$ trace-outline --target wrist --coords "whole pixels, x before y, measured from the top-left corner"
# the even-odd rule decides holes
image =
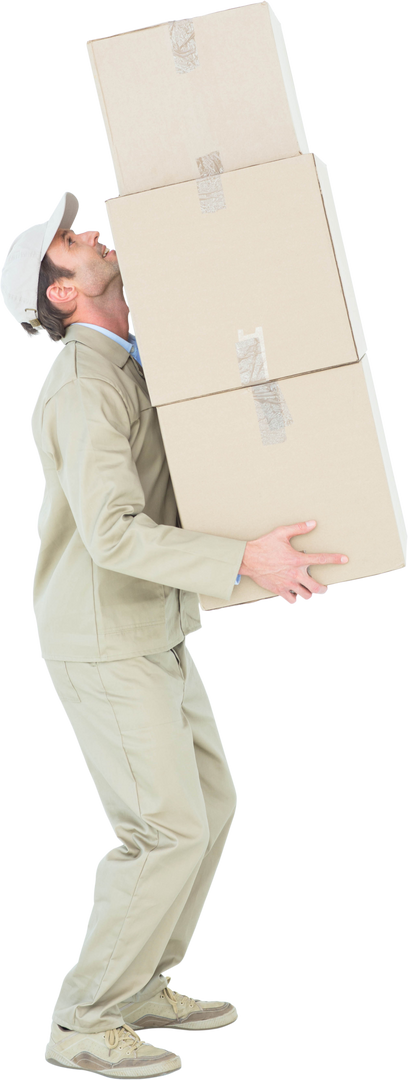
[[[244,550],[243,559],[240,567],[238,573],[242,575],[250,576],[252,568],[252,559],[251,557],[253,548],[257,541],[248,541]]]

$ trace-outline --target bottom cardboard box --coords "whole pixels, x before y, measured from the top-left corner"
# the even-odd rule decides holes
[[[329,584],[385,572],[405,566],[406,534],[367,359],[358,362],[253,387],[246,387],[158,407],[158,415],[183,528],[251,541],[279,526],[315,518],[317,526],[311,533],[292,539],[293,547],[310,552],[340,552],[350,556],[347,565],[311,566],[310,573],[320,583]],[[200,595],[201,606],[207,610],[274,596],[243,576],[228,601]]]

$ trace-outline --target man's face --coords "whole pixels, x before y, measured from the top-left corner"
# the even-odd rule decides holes
[[[103,294],[115,278],[121,280],[115,249],[110,250],[103,244],[99,243],[99,233],[91,231],[76,235],[72,230],[59,229],[47,251],[51,259],[56,265],[75,272],[75,288],[86,297],[97,297]]]

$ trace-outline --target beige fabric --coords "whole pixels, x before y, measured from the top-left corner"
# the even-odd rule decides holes
[[[146,1001],[167,983],[161,973],[180,962],[191,938],[220,857],[235,809],[235,791],[205,688],[183,640],[172,651],[100,663],[47,660],[49,672],[74,729],[112,826],[122,844],[108,853],[97,868],[94,905],[80,957],[63,982],[53,1016],[53,1021],[77,1031],[96,1032],[122,1024],[121,1004],[127,1000]]]
[[[155,409],[151,404],[145,381],[138,374],[136,361],[117,343],[94,330],[74,324],[67,329],[64,348],[54,362],[42,388],[32,416],[33,433],[44,470],[46,486],[38,524],[41,542],[34,582],[34,606],[43,657],[47,659],[81,661],[115,660],[167,650],[200,625],[197,592],[229,600],[245,549],[245,541],[188,531],[178,527],[177,507]]]

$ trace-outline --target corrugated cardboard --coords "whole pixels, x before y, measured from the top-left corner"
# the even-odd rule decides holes
[[[89,52],[111,148],[120,195],[195,179],[200,176],[198,159],[217,150],[226,171],[307,152],[307,145],[280,26],[267,3],[257,3],[195,18],[160,25],[88,42]]]
[[[153,404],[158,405],[239,387],[244,382],[257,382],[353,362],[362,357],[366,348],[325,166],[310,154],[221,174],[224,209],[202,213],[197,183],[193,181],[107,201],[107,206],[123,279]],[[238,358],[240,331],[249,346],[261,327],[264,350],[264,372],[243,375]]]
[[[121,197],[106,204],[152,402],[157,407],[182,525],[188,529],[251,540],[278,526],[316,517],[318,524],[312,534],[291,541],[299,549],[348,553],[348,565],[310,568],[315,579],[326,584],[381,573],[405,565],[406,536],[365,352],[366,348],[325,166],[308,150],[279,23],[265,2],[191,19],[186,19],[90,42],[89,51],[112,152]],[[244,603],[274,595],[243,576],[228,604]],[[201,596],[203,609],[227,606],[223,600]]]
[[[278,387],[284,403],[284,421],[274,443],[261,442],[268,436],[258,415],[252,387],[159,407],[158,414],[183,528],[250,540],[260,537],[280,525],[316,518],[317,526],[311,534],[293,539],[293,547],[310,552],[339,552],[350,556],[347,565],[311,567],[312,576],[321,583],[328,584],[385,572],[405,565],[406,534],[366,356],[361,362],[279,381]],[[229,605],[265,598],[271,594],[244,576],[234,589]],[[199,597],[205,609],[230,606],[215,598]]]

